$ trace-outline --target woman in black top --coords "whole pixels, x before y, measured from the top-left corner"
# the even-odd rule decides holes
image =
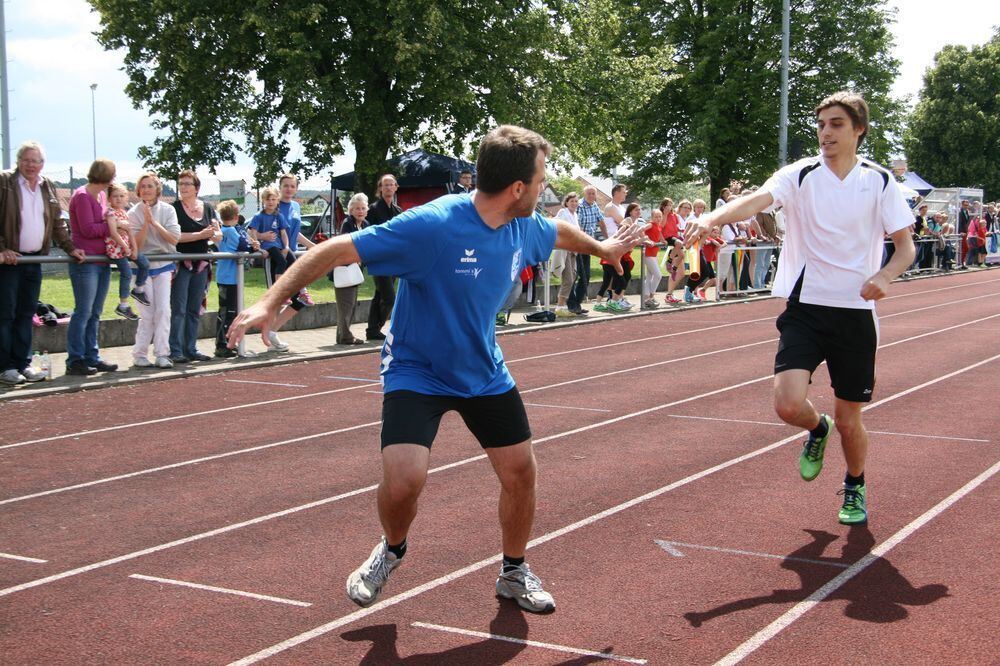
[[[210,273],[210,263],[204,260],[179,261],[171,288],[171,322],[169,339],[170,359],[173,363],[211,360],[211,356],[200,353],[196,348],[202,301],[207,290]],[[193,170],[181,170],[177,179],[179,198],[173,203],[181,231],[177,247],[177,253],[203,254],[208,252],[209,240],[218,243],[222,237],[220,226],[214,209],[197,197],[200,187],[200,180]]]

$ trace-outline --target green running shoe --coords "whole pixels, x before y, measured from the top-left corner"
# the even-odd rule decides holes
[[[866,485],[854,486],[844,484],[844,488],[837,493],[844,496],[843,504],[838,514],[839,522],[845,525],[863,525],[868,523],[868,515],[866,505]]]
[[[827,425],[827,435],[816,440],[810,435],[809,439],[805,442],[799,460],[800,473],[803,480],[810,481],[816,478],[822,470],[824,453],[827,442],[834,428],[834,420],[826,414],[821,414],[821,421],[825,421]]]
[[[607,304],[600,303],[595,305],[593,309],[596,311],[601,312],[608,312],[609,308]]]

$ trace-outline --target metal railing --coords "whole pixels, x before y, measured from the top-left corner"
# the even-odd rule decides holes
[[[205,261],[216,262],[220,260],[236,260],[237,274],[236,294],[237,298],[236,308],[238,312],[244,310],[245,278],[245,269],[244,260],[258,258],[266,260],[268,252],[214,252],[210,253],[180,253],[144,254],[151,262],[190,261]],[[73,257],[62,255],[20,255],[17,263],[30,264],[67,264],[77,262]],[[87,255],[83,263],[90,263],[113,264],[116,260],[109,259],[106,255]],[[250,357],[256,354],[245,349],[245,339],[241,339],[238,348],[239,357]]]

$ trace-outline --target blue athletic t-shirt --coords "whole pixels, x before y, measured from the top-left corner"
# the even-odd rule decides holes
[[[385,392],[408,390],[424,394],[469,397],[501,394],[515,387],[495,338],[495,316],[524,266],[540,263],[549,257],[556,241],[556,224],[537,214],[526,218],[517,218],[497,229],[489,228],[478,214],[468,194],[445,196],[402,214],[381,225],[371,226],[350,235],[359,255],[372,275],[395,275],[401,279],[388,335],[382,350],[381,376]]]
[[[237,271],[236,260],[232,259],[225,259],[217,261],[216,274],[217,284],[224,285],[237,285]],[[221,230],[223,237],[219,244],[218,249],[221,252],[237,252],[240,244],[240,236],[235,226],[223,226]]]
[[[288,233],[289,226],[287,220],[278,212],[271,214],[261,211],[253,217],[247,227],[253,229],[259,232],[275,232],[275,239],[270,241],[261,241],[261,249],[266,250],[273,248],[284,249],[285,245],[282,240],[281,235],[281,230],[284,229]],[[289,234],[289,244],[291,244],[291,238]]]
[[[293,200],[289,202],[279,201],[278,211],[285,219],[288,225],[288,234],[289,246],[293,251],[297,251],[298,247],[298,235],[299,237],[302,221],[301,205],[296,201]]]

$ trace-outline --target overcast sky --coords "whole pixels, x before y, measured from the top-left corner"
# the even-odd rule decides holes
[[[84,172],[93,156],[92,97],[96,114],[96,142],[98,154],[115,160],[121,180],[133,180],[142,168],[137,158],[137,147],[151,142],[153,136],[144,111],[134,109],[124,92],[126,78],[121,70],[121,55],[102,51],[92,34],[100,25],[86,0],[9,0],[4,4],[6,16],[12,152],[25,139],[39,140],[47,149],[46,175],[65,181],[72,164],[78,173]],[[895,27],[896,55],[901,61],[901,71],[893,90],[895,94],[910,94],[916,99],[925,69],[932,65],[934,54],[945,44],[977,45],[986,42],[1000,21],[1000,3],[996,0],[889,0],[889,5],[899,9]],[[239,164],[219,167],[219,177],[252,179],[252,165],[246,160]],[[333,169],[336,174],[353,168],[353,155],[339,158]],[[216,190],[213,178],[206,178],[203,189],[207,194]],[[323,178],[317,178],[305,185],[324,188]],[[93,96],[89,85],[97,83]]]

